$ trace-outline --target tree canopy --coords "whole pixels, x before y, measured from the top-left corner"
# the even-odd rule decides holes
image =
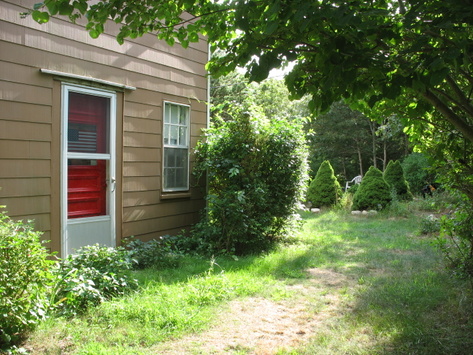
[[[473,37],[473,8],[469,0],[289,0],[223,0],[145,0],[139,1],[103,0],[89,5],[88,0],[46,0],[35,5],[32,15],[37,22],[48,22],[50,14],[68,15],[73,21],[82,16],[86,18],[90,36],[95,37],[104,32],[106,20],[110,19],[121,25],[117,38],[119,42],[150,32],[172,44],[177,41],[185,47],[199,39],[199,34],[206,35],[214,50],[221,49],[225,54],[214,59],[207,67],[213,73],[227,73],[239,66],[246,67],[251,80],[260,81],[268,76],[270,70],[295,61],[294,66],[286,78],[286,84],[295,98],[308,94],[312,95],[312,108],[326,110],[334,102],[347,97],[367,108],[377,105],[394,107],[415,121],[435,110],[468,140],[473,142],[473,107],[469,97],[473,83],[472,67]],[[401,97],[408,105],[397,105]]]

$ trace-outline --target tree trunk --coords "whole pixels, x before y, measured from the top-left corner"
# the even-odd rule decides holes
[[[376,139],[376,124],[375,122],[370,120],[369,123],[372,139],[372,151],[373,157],[372,155],[373,165],[376,169],[377,167],[377,158]]]
[[[363,176],[363,168],[362,157],[362,153],[360,148],[357,144],[357,151],[359,163],[360,175],[361,176]]]

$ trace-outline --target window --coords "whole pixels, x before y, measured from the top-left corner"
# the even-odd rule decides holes
[[[163,191],[167,192],[176,191],[184,191],[189,189],[189,144],[190,110],[189,106],[166,102],[164,104],[163,157]]]
[[[65,152],[64,170],[67,168],[67,181],[64,182],[67,187],[67,219],[73,219],[108,215],[110,208],[110,199],[108,187],[113,176],[113,164],[110,135],[111,135],[112,111],[115,106],[115,93],[72,85],[63,85],[64,146]]]

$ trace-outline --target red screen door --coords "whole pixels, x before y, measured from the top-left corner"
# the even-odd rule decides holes
[[[74,153],[73,158],[69,157],[68,162],[68,186],[67,190],[68,218],[80,218],[105,215],[107,208],[107,161],[93,155],[98,154],[105,154],[109,153],[107,148],[108,144],[108,116],[109,98],[73,92],[69,92],[68,127],[68,153]]]

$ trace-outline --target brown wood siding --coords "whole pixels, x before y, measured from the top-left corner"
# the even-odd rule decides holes
[[[11,217],[36,220],[36,227],[44,232],[44,238],[51,239],[51,249],[60,251],[60,214],[61,81],[77,83],[93,87],[98,85],[85,80],[69,80],[39,73],[41,68],[115,82],[136,87],[136,91],[117,92],[117,174],[117,239],[133,235],[147,240],[168,233],[177,233],[195,223],[204,204],[202,190],[191,189],[187,197],[163,200],[161,188],[162,154],[162,112],[164,100],[191,105],[191,144],[195,144],[206,124],[207,79],[204,66],[208,55],[206,42],[193,43],[187,50],[178,45],[170,47],[150,34],[119,46],[114,37],[117,32],[117,25],[111,22],[106,28],[106,33],[97,39],[92,39],[81,25],[73,24],[64,18],[52,18],[48,24],[39,25],[30,18],[21,19],[19,13],[33,6],[38,0],[6,0],[0,2],[0,205],[6,204]]]

